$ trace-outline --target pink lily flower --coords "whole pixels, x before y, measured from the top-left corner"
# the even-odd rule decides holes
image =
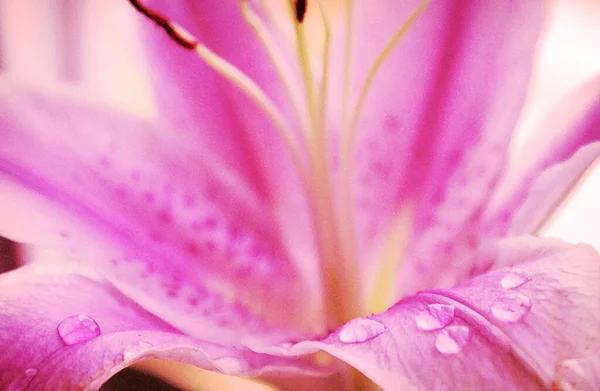
[[[280,390],[435,390],[488,389],[492,390],[599,389],[600,381],[600,257],[594,248],[535,236],[563,199],[600,154],[600,77],[588,82],[557,108],[540,129],[553,137],[533,138],[516,162],[510,160],[509,145],[526,96],[536,46],[546,11],[543,2],[409,1],[147,1],[125,1],[121,12],[139,12],[156,109],[150,120],[68,94],[45,92],[15,84],[0,89],[0,235],[16,242],[50,247],[64,255],[64,261],[34,262],[0,274],[0,390],[98,390],[115,374],[131,365],[166,360],[238,377],[255,378]]]

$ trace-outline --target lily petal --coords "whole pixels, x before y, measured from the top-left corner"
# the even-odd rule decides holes
[[[524,149],[531,153],[517,155],[511,164],[511,168],[499,186],[485,212],[484,221],[484,230],[489,235],[517,235],[533,233],[547,217],[549,213],[572,187],[582,174],[600,155],[600,87],[600,75],[582,86],[565,99],[540,126]]]
[[[351,321],[321,341],[303,342],[292,347],[288,354],[299,354],[321,349],[349,363],[385,389],[441,390],[446,389],[549,389],[564,382],[595,384],[598,378],[597,353],[600,346],[600,286],[596,283],[600,277],[600,257],[594,249],[586,245],[574,246],[552,240],[533,238],[522,238],[521,246],[499,242],[495,248],[496,255],[517,266],[491,272],[448,290],[429,290],[403,299],[385,313]]]
[[[363,260],[383,258],[376,253],[403,208],[413,208],[411,252],[415,263],[421,264],[414,253],[426,264],[436,257],[442,247],[460,242],[430,227],[448,226],[448,231],[455,232],[472,220],[487,198],[491,189],[502,172],[507,156],[511,134],[523,105],[532,68],[535,47],[544,19],[544,6],[540,3],[523,2],[489,3],[459,1],[455,2],[430,2],[401,39],[379,71],[367,98],[357,129],[356,172],[354,206],[358,212],[357,235]],[[378,5],[356,2],[356,47],[355,53],[356,80],[364,77],[370,63],[364,59],[375,58],[393,33],[391,26],[399,27],[419,5],[418,1],[405,2],[400,6],[395,1],[378,1]]]
[[[177,130],[193,145],[206,145],[259,195],[278,218],[279,227],[290,253],[307,280],[317,275],[317,265],[308,204],[290,149],[272,123],[256,104],[229,81],[218,74],[191,51],[181,48],[161,30],[148,21],[141,20],[148,54],[148,67],[157,104],[157,121],[167,123],[169,127]],[[306,160],[306,151],[298,132],[298,119],[272,62],[257,36],[243,17],[242,5],[252,3],[251,7],[261,8],[258,3],[227,0],[218,2],[183,0],[154,0],[143,2],[187,30],[211,50],[249,76],[277,106],[296,136],[296,147],[300,156]],[[285,58],[290,68],[287,72],[294,73],[294,59]],[[277,40],[282,37],[272,28],[270,32]],[[299,88],[299,84],[291,87]]]
[[[205,160],[210,154],[197,145],[194,154],[169,137],[170,130],[156,127],[144,121],[73,99],[24,93],[17,90],[0,100],[0,215],[0,234],[18,240],[53,246],[78,259],[98,266],[125,292],[146,307],[192,335],[198,335],[198,322],[213,323],[202,330],[204,339],[230,339],[230,343],[238,343],[246,336],[266,336],[272,323],[298,331],[314,311],[308,308],[311,294],[304,289],[299,273],[287,256],[271,216],[256,197],[224,168]]]
[[[478,266],[471,264],[474,251],[484,242],[493,238],[531,234],[536,233],[593,162],[600,156],[600,77],[591,81],[576,91],[545,121],[526,147],[527,157],[516,156],[509,160],[506,152],[496,166],[482,167],[479,175],[458,179],[446,199],[442,199],[432,213],[432,223],[429,229],[416,233],[408,253],[404,277],[398,286],[402,293],[413,292],[426,286],[450,287],[466,276],[473,277]],[[489,174],[495,178],[490,184],[479,179]],[[475,150],[475,159],[487,160]],[[443,266],[431,261],[433,259],[443,260]],[[423,277],[419,279],[412,278],[415,274]]]
[[[191,364],[201,368],[228,374],[252,376],[271,373],[310,374],[319,375],[322,371],[304,359],[287,360],[232,347],[218,345],[183,335],[180,331],[141,308],[92,270],[83,268],[79,265],[65,263],[59,266],[37,263],[0,276],[0,319],[2,326],[0,333],[0,387],[4,390],[96,390],[116,372],[137,362],[147,359],[163,359]]]

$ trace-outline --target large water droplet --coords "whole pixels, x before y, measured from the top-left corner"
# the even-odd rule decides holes
[[[517,288],[523,285],[531,279],[525,274],[521,272],[515,271],[510,271],[501,278],[500,284],[502,288],[507,289],[512,289]]]
[[[85,315],[75,315],[68,317],[61,321],[57,328],[58,333],[60,337],[66,345],[72,345],[88,341],[99,336],[101,333],[100,328],[95,320]]]
[[[467,326],[461,325],[454,325],[444,328],[438,335],[435,342],[435,347],[441,354],[455,354],[461,351],[470,339],[471,337],[471,330]]]
[[[448,325],[454,318],[455,306],[444,304],[429,304],[426,309],[422,311],[416,316],[415,321],[417,328],[424,331],[438,330]]]
[[[371,319],[359,318],[352,320],[344,325],[341,330],[339,336],[340,341],[344,343],[359,343],[368,341],[377,337],[385,331],[385,326],[379,322]]]
[[[38,371],[38,369],[34,368],[27,368],[25,371],[25,376],[29,377],[33,377],[37,375]]]
[[[504,322],[516,322],[520,320],[530,311],[531,303],[529,297],[517,292],[511,292],[499,297],[492,303],[491,308],[492,315],[497,319]]]

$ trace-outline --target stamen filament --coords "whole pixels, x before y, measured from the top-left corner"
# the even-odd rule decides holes
[[[322,63],[322,74],[320,87],[319,100],[320,113],[319,124],[319,129],[326,129],[327,101],[327,91],[329,79],[329,64],[331,40],[331,27],[322,0],[318,0],[317,3],[320,11],[325,34],[324,39],[324,49]]]
[[[351,215],[352,207],[352,187],[351,183],[352,161],[351,157],[354,149],[354,144],[356,133],[356,127],[368,93],[371,86],[379,70],[397,44],[404,35],[423,11],[430,0],[424,0],[396,32],[376,59],[368,74],[362,86],[356,107],[353,111],[353,115],[349,124],[344,122],[345,127],[342,136],[341,169],[341,194],[342,225],[344,229],[342,233],[344,246],[348,252],[353,253],[354,222]],[[351,8],[351,0],[347,0],[349,4],[349,13]],[[345,81],[345,91],[350,81]],[[348,18],[347,23],[351,23],[351,18]],[[349,69],[349,62],[345,67]],[[348,62],[351,60],[347,57]]]
[[[343,89],[342,94],[342,128],[343,130],[347,129],[348,110],[350,93],[351,60],[351,49],[352,39],[353,1],[351,0],[346,0],[346,27],[344,49],[345,50],[344,59]]]
[[[247,0],[243,0],[241,4],[243,16],[259,38],[267,52],[283,84],[287,94],[291,101],[298,120],[301,125],[302,130],[306,138],[309,131],[309,125],[306,119],[308,114],[301,104],[302,99],[297,88],[293,88],[294,83],[291,79],[289,70],[286,70],[286,65],[282,60],[284,57],[277,44],[264,24],[249,4]]]
[[[312,131],[312,135],[313,141],[316,137],[315,132],[317,130],[315,96],[314,82],[312,72],[310,60],[307,49],[307,44],[303,26],[299,23],[294,23],[297,43],[297,53],[301,69],[304,82],[309,109],[309,113]]]
[[[349,133],[348,141],[353,143],[353,141],[358,120],[362,111],[366,98],[378,72],[385,61],[389,56],[402,37],[404,37],[406,33],[422,13],[431,0],[424,0],[397,31],[376,59],[369,72],[362,86],[356,106],[353,112],[353,116],[348,129]]]
[[[217,55],[203,44],[197,44],[195,51],[203,60],[215,70],[243,91],[271,118],[276,128],[284,139],[290,150],[293,154],[298,155],[297,159],[300,167],[304,167],[298,150],[295,144],[293,132],[285,118],[273,102],[259,86],[249,77],[238,68]]]
[[[304,187],[307,183],[307,168],[300,152],[296,146],[292,129],[281,112],[263,90],[245,73],[198,41],[195,37],[182,27],[170,21],[161,14],[142,5],[139,0],[129,0],[132,5],[141,13],[153,21],[160,27],[164,29],[171,38],[184,48],[195,51],[206,63],[245,93],[271,120],[282,137],[292,155],[294,162],[297,167]]]
[[[312,220],[315,227],[319,257],[321,264],[321,276],[326,302],[327,323],[329,327],[336,327],[351,319],[359,316],[361,312],[358,305],[360,296],[360,292],[357,275],[355,269],[342,245],[339,227],[339,217],[336,212],[332,187],[328,142],[326,128],[326,117],[328,76],[328,67],[330,48],[330,28],[323,4],[318,2],[325,31],[322,77],[317,97],[316,85],[313,76],[304,29],[299,23],[295,23],[298,57],[304,80],[311,120],[312,137],[309,141],[311,154],[313,186],[309,195],[313,206]]]

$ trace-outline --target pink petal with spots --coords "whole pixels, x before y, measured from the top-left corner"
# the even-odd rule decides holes
[[[277,223],[296,266],[302,271],[306,279],[312,279],[312,290],[316,290],[317,264],[311,220],[311,207],[306,198],[306,190],[300,183],[298,169],[294,164],[291,152],[269,118],[237,87],[210,68],[193,52],[179,47],[160,29],[140,15],[140,24],[144,31],[149,71],[158,106],[157,121],[169,124],[188,145],[210,145],[212,151],[255,191],[266,203],[265,208],[278,217]],[[154,0],[143,2],[186,29],[210,49],[238,68],[252,79],[276,105],[292,129],[301,159],[307,164],[306,149],[299,136],[298,117],[294,112],[272,63],[259,40],[243,17],[241,9],[243,2],[228,0],[216,2],[208,1],[177,0],[173,1]],[[264,18],[264,9],[256,2],[248,2],[255,11]],[[272,25],[265,23],[276,39],[282,39]],[[286,57],[293,73],[295,58]],[[302,88],[298,82],[293,88]],[[301,81],[297,74],[293,80]]]
[[[282,329],[301,330],[312,321],[311,315],[316,313],[299,272],[288,257],[268,208],[230,172],[210,161],[210,151],[197,144],[194,156],[179,149],[169,136],[173,131],[87,103],[57,96],[51,97],[14,91],[0,101],[0,212],[0,234],[22,241],[56,247],[81,261],[96,265],[108,274],[117,286],[149,309],[190,334],[238,344],[246,337],[276,339]]]
[[[246,349],[220,345],[186,335],[169,324],[146,311],[121,293],[111,284],[92,271],[73,264],[63,264],[61,268],[38,264],[0,275],[0,320],[2,324],[0,335],[0,388],[7,391],[26,390],[36,391],[49,390],[98,390],[102,384],[121,369],[145,359],[161,359],[182,362],[201,368],[233,375],[261,376],[274,375],[296,377],[316,376],[323,377],[328,372],[311,365],[308,359],[285,359],[252,352]],[[73,343],[59,326],[65,324],[64,319],[81,319],[70,324],[71,335],[93,325],[96,332]]]

